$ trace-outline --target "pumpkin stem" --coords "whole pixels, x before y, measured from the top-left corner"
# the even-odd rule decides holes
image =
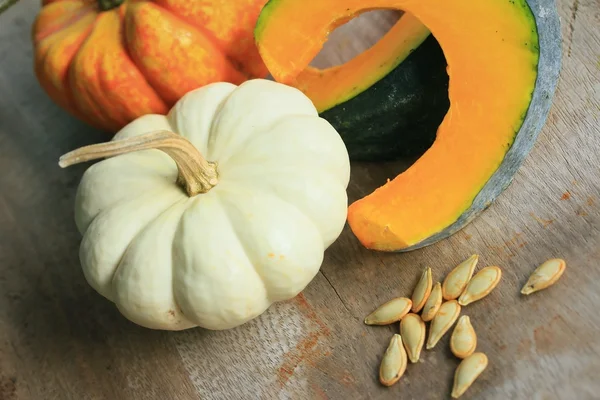
[[[179,173],[177,183],[184,187],[190,197],[207,192],[218,183],[217,163],[207,161],[193,144],[183,137],[167,130],[162,130],[125,139],[85,146],[70,152],[60,157],[59,166],[63,168],[76,164],[101,158],[110,157],[142,150],[156,149],[164,152],[174,160],[178,168]]]
[[[102,11],[107,11],[118,7],[122,4],[124,0],[98,0],[99,9]]]

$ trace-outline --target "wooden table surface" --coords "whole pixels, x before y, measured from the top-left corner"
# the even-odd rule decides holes
[[[0,400],[29,399],[359,399],[448,399],[456,361],[448,349],[448,334],[433,351],[424,351],[420,364],[410,365],[399,384],[386,389],[377,382],[377,370],[385,347],[398,326],[367,327],[361,321],[375,307],[394,296],[409,295],[423,266],[432,266],[435,280],[441,280],[452,267],[473,253],[481,254],[480,265],[500,265],[504,272],[502,282],[488,298],[465,309],[479,335],[478,349],[488,354],[490,365],[463,398],[472,399],[600,399],[600,81],[600,0],[559,0],[564,38],[563,70],[553,109],[535,147],[508,190],[474,222],[455,236],[424,249],[400,255],[369,251],[361,247],[348,228],[328,251],[320,273],[298,298],[274,306],[256,320],[231,331],[216,332],[194,329],[181,332],[153,331],[136,326],[121,316],[113,305],[92,290],[85,281],[78,260],[79,237],[73,219],[74,194],[86,164],[63,170],[57,166],[58,157],[71,149],[105,139],[102,134],[78,122],[54,105],[41,90],[33,75],[30,27],[39,6],[37,0],[22,0],[0,17]],[[341,29],[316,63],[338,63],[374,40],[392,20],[388,15],[368,15]],[[536,265],[551,257],[563,257],[569,265],[559,284],[546,291],[524,298],[518,291]],[[404,165],[400,162],[379,165],[354,164],[349,192],[352,201],[393,177]]]

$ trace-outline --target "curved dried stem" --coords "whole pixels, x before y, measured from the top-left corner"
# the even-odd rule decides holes
[[[63,168],[76,164],[97,159],[115,156],[142,150],[156,149],[165,152],[175,161],[179,171],[178,183],[183,186],[190,197],[200,193],[205,193],[218,183],[217,164],[206,160],[191,142],[181,136],[169,131],[162,130],[120,140],[86,146],[70,152],[60,157],[59,166]]]

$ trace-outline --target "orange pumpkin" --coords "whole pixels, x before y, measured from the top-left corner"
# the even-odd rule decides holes
[[[253,30],[260,11],[268,0],[156,0],[150,1],[126,0],[42,0],[43,7],[33,26],[35,72],[41,86],[56,103],[89,124],[113,133],[141,115],[152,113],[165,113],[188,91],[213,82],[223,81],[239,84],[247,79],[266,76],[268,72],[259,55],[253,39]]]

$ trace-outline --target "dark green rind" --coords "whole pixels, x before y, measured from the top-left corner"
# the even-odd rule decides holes
[[[447,64],[442,49],[431,34],[426,40],[401,63],[388,74],[366,90],[347,101],[321,113],[320,116],[327,120],[338,131],[346,145],[351,161],[382,161],[422,154],[433,143],[438,128],[449,108]]]
[[[376,76],[375,82],[370,85],[367,89],[357,86],[352,87],[348,93],[344,96],[338,100],[335,100],[335,104],[333,104],[326,110],[322,110],[321,113],[326,111],[336,106],[346,102],[353,98],[359,94],[367,90],[377,82],[382,79],[392,71],[400,64],[405,61],[407,57],[427,39],[431,35],[428,33],[427,35],[419,40],[415,40],[412,44],[412,48],[408,54],[404,52],[389,64],[384,63],[379,66],[380,69],[372,75]]]
[[[536,83],[531,102],[523,122],[516,136],[515,140],[498,169],[475,198],[470,208],[463,213],[459,219],[450,226],[415,245],[396,251],[405,252],[425,247],[451,236],[466,226],[493,202],[511,183],[516,173],[531,150],[547,118],[559,78],[562,58],[560,21],[554,0],[527,0],[536,22],[540,55],[537,68],[538,73]],[[518,7],[522,1],[512,0]]]

